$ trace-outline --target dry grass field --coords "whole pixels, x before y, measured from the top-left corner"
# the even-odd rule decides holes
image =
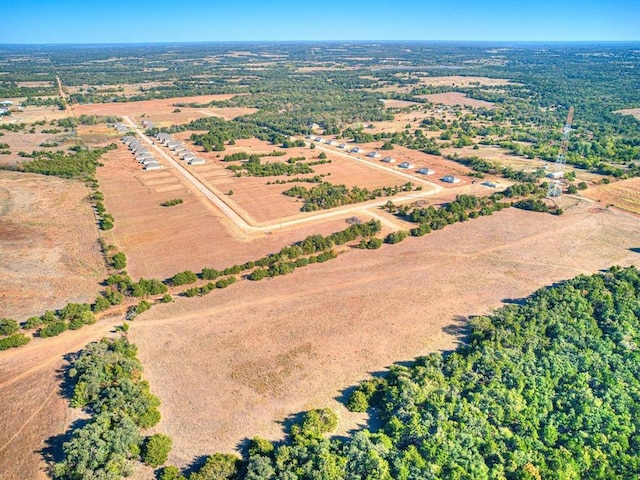
[[[603,205],[613,205],[621,209],[640,215],[640,178],[633,178],[628,180],[616,181],[607,185],[600,185],[594,188],[592,188],[580,193],[586,197],[595,200]]]
[[[640,108],[635,108],[637,109],[629,109],[621,110],[614,112],[617,113],[627,115],[631,115],[638,119],[640,119]]]
[[[203,199],[171,168],[155,171],[143,171],[128,151],[122,147],[103,156],[105,167],[99,168],[97,174],[105,200],[106,209],[115,216],[115,228],[106,233],[110,243],[116,245],[126,253],[128,261],[127,270],[134,278],[145,277],[164,278],[187,269],[198,271],[205,267],[222,268],[255,259],[278,250],[285,244],[300,240],[313,233],[325,234],[346,228],[345,220],[351,214],[345,214],[320,225],[309,225],[283,230],[276,228],[269,234],[253,236],[237,230],[219,210]],[[182,198],[185,203],[172,207],[162,207],[161,203],[172,198]],[[290,202],[294,199],[281,196]]]
[[[350,250],[328,263],[298,270],[292,275],[258,283],[243,282],[223,292],[196,299],[179,299],[173,304],[159,306],[134,322],[129,336],[139,347],[151,388],[163,400],[161,430],[172,436],[175,444],[169,461],[186,466],[197,456],[219,451],[232,452],[246,439],[258,434],[274,439],[282,436],[282,424],[289,416],[306,409],[329,406],[340,411],[342,432],[363,422],[363,416],[348,414],[337,400],[341,398],[343,389],[395,362],[454,346],[467,316],[487,313],[505,300],[525,296],[540,287],[583,273],[590,273],[614,264],[640,264],[637,248],[640,219],[616,210],[594,207],[590,202],[565,198],[566,214],[559,217],[510,209],[494,215],[450,227],[420,239],[411,238],[397,246],[386,246],[377,252]]]
[[[364,149],[364,154],[357,154],[356,157],[373,164],[380,165],[387,165],[381,162],[382,158],[389,156],[393,157],[397,162],[393,164],[388,164],[389,168],[396,171],[409,174],[420,180],[427,180],[445,188],[458,189],[463,186],[470,184],[472,180],[466,175],[473,171],[467,167],[437,155],[433,155],[414,150],[398,145],[394,145],[394,149],[390,151],[379,150],[383,143],[382,141],[367,143],[357,145]],[[453,175],[458,177],[462,181],[457,184],[448,184],[439,180],[446,175]],[[425,167],[435,170],[435,174],[427,176],[416,173],[416,170]],[[329,147],[321,146],[325,149],[330,149],[335,152],[344,152],[355,146],[355,144],[347,144],[348,148],[344,150],[340,150],[335,146]],[[410,169],[402,169],[397,166],[403,162],[408,162],[415,166]],[[367,156],[368,153],[378,150],[381,155],[381,158],[372,158]],[[333,177],[332,175],[331,182],[336,183]]]
[[[130,102],[76,105],[73,107],[75,115],[108,115],[119,116],[128,115],[137,120],[147,119],[153,122],[158,126],[168,126],[186,123],[207,116],[217,116],[230,119],[240,115],[252,113],[257,110],[249,108],[219,108],[215,107],[205,108],[175,107],[175,104],[186,103],[192,103],[205,104],[214,100],[220,101],[232,98],[234,94],[221,94],[217,95],[209,95]],[[178,108],[179,112],[173,113]]]
[[[0,289],[0,317],[7,316],[22,321],[29,316],[43,313],[43,308],[60,308],[70,301],[79,302],[93,301],[100,288],[98,283],[106,277],[104,262],[97,243],[98,231],[92,209],[87,199],[88,190],[83,183],[39,175],[0,171],[0,260],[0,274],[3,280]]]
[[[489,108],[493,107],[494,103],[467,97],[466,94],[458,92],[447,92],[449,93],[444,93],[424,95],[419,95],[418,98],[424,98],[435,104],[450,105],[461,105],[470,106],[476,108],[482,107]]]

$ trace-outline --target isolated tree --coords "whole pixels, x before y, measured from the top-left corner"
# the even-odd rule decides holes
[[[165,463],[172,448],[172,441],[170,437],[164,434],[158,433],[147,438],[147,439],[143,447],[143,459],[145,463],[155,468]]]

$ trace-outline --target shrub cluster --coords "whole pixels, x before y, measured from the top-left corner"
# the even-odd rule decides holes
[[[139,458],[142,450],[143,459],[156,466],[164,462],[171,444],[164,436],[152,436],[144,443],[139,428],[150,428],[160,421],[159,399],[151,393],[147,382],[141,379],[142,366],[136,357],[137,347],[122,337],[114,340],[106,339],[90,344],[73,360],[67,374],[74,387],[70,405],[77,408],[86,408],[92,415],[87,424],[73,431],[70,440],[63,444],[63,459],[53,467],[54,478],[92,478],[117,479],[131,474],[133,461]]]
[[[328,209],[344,205],[362,202],[385,196],[392,196],[404,191],[405,192],[413,190],[413,184],[409,182],[402,186],[386,187],[380,188],[370,191],[365,188],[360,188],[356,186],[350,189],[344,185],[335,185],[328,182],[324,182],[310,189],[303,186],[295,186],[283,192],[285,195],[305,200],[301,211],[314,211],[320,209]]]

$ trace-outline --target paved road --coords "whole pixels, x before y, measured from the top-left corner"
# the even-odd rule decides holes
[[[255,224],[251,222],[236,211],[206,185],[204,184],[148,137],[141,130],[128,116],[122,117],[139,136],[153,148],[164,159],[202,194],[226,215],[233,224],[246,233],[266,233],[283,228],[293,227],[309,223],[313,223],[347,215],[351,213],[382,206],[390,200],[397,202],[416,200],[434,195],[443,188],[404,173],[395,171],[342,153],[331,151],[363,163],[373,168],[381,168],[388,172],[427,184],[433,188],[428,190],[409,192],[403,195],[385,198],[357,204],[348,205],[290,220],[280,221],[269,224]]]

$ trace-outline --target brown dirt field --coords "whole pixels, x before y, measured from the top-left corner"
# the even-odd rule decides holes
[[[472,83],[479,84],[483,86],[490,86],[495,87],[514,83],[504,79],[497,79],[485,77],[446,76],[438,77],[430,77],[422,73],[419,74],[420,81],[419,85],[436,86],[451,86],[466,87],[471,86]],[[392,92],[403,93],[410,93],[417,85],[392,85],[374,90],[386,93]]]
[[[233,172],[226,168],[232,163],[220,161],[225,155],[241,152],[264,154],[275,150],[287,152],[285,156],[271,156],[262,158],[262,162],[286,162],[289,158],[305,156],[311,162],[319,155],[320,149],[299,148],[283,149],[257,139],[238,140],[236,146],[227,146],[225,152],[197,152],[209,162],[205,165],[190,168],[191,172],[203,183],[221,195],[233,189],[234,195],[225,198],[239,212],[257,224],[269,224],[279,220],[284,221],[314,214],[299,212],[303,201],[281,194],[296,184],[292,183],[266,186],[266,182],[273,182],[278,179],[286,179],[290,177],[253,177],[247,176],[235,177]],[[335,154],[328,153],[329,164],[313,166],[314,173],[295,177],[311,177],[315,175],[326,174],[325,180],[335,184],[344,184],[348,187],[358,186],[373,189],[404,184],[406,180],[380,170],[370,168]],[[188,139],[190,132],[183,132],[174,136],[189,145],[192,151],[198,151],[200,147],[194,146]],[[298,183],[311,189],[315,184]]]
[[[346,214],[321,225],[308,225],[292,229],[276,230],[269,234],[245,237],[244,233],[235,229],[219,210],[193,192],[172,168],[149,172],[143,171],[123,145],[117,150],[110,152],[103,157],[104,167],[99,168],[97,174],[105,200],[107,211],[115,216],[115,227],[105,235],[111,243],[121,248],[127,255],[127,270],[133,278],[145,277],[165,278],[185,269],[199,271],[204,267],[222,268],[262,257],[266,254],[278,251],[284,245],[304,238],[315,233],[325,234],[344,229],[346,225],[344,221],[351,214]],[[185,203],[172,207],[161,207],[161,203],[172,198],[182,198]]]
[[[607,185],[600,185],[596,187],[588,189],[579,194],[601,203],[603,205],[613,205],[621,209],[640,215],[640,177],[620,181],[616,181]]]
[[[105,265],[97,243],[98,230],[92,208],[87,200],[88,190],[83,183],[39,175],[0,171],[0,274],[3,280],[0,289],[0,317],[7,316],[21,321],[30,316],[43,314],[45,308],[51,309],[60,308],[69,302],[85,302],[92,301],[100,289],[99,282],[106,277]]]
[[[425,85],[436,86],[452,86],[465,87],[470,86],[474,83],[478,83],[483,86],[499,86],[511,84],[513,83],[509,80],[484,77],[462,76],[445,76],[441,77],[425,77],[421,78],[421,83]]]
[[[35,150],[40,151],[51,151],[64,150],[75,143],[73,141],[74,135],[70,132],[63,132],[56,134],[45,134],[41,133],[42,129],[54,129],[64,130],[58,127],[46,125],[36,127],[36,133],[29,133],[27,129],[19,132],[3,131],[4,135],[0,137],[0,143],[5,143],[9,145],[10,154],[6,155],[0,155],[0,166],[7,166],[16,165],[31,159],[17,155],[21,151],[29,153]],[[39,145],[42,143],[53,143],[54,141],[60,144],[56,147],[43,147]]]
[[[390,151],[384,151],[380,150],[382,157],[376,159],[365,156],[373,150],[379,150],[383,142],[376,142],[359,144],[366,153],[357,155],[357,157],[372,163],[380,164],[383,157],[390,156],[396,159],[396,164],[391,164],[390,168],[405,173],[411,174],[417,178],[427,180],[446,188],[457,189],[469,184],[473,181],[466,175],[473,170],[440,156],[428,154],[416,150],[412,150],[402,146],[394,145],[394,149]],[[461,182],[457,184],[447,184],[439,180],[446,175],[453,175],[459,177]],[[435,170],[435,174],[428,176],[415,173],[419,168],[428,167]],[[416,166],[411,169],[400,169],[397,165],[404,161],[408,161]],[[334,146],[332,146],[336,151],[341,151]],[[350,148],[355,145],[348,144]]]
[[[422,105],[419,103],[410,101],[398,100],[383,100],[383,105],[384,103],[385,108],[402,108],[414,106],[418,105]]]
[[[424,95],[419,95],[418,98],[424,98],[435,104],[452,105],[463,105],[478,108],[480,107],[491,108],[495,105],[491,102],[470,98],[465,94],[458,92],[447,92],[449,93],[444,93]]]
[[[24,123],[28,124],[43,120],[47,122],[54,120],[65,118],[69,116],[67,112],[62,110],[55,106],[27,106],[21,111],[15,111],[11,116],[3,117],[0,123]],[[21,100],[16,99],[14,103],[18,104]]]
[[[620,110],[613,113],[617,113],[627,115],[631,115],[638,119],[640,119],[640,108],[635,108],[637,109],[630,109]]]
[[[18,81],[20,82],[16,82],[18,87],[29,87],[33,88],[38,87],[52,87],[56,84],[55,83],[54,81]]]
[[[184,123],[207,116],[207,109],[180,107],[181,113],[171,113],[177,108],[173,104],[180,103],[207,103],[214,100],[226,100],[233,97],[233,94],[220,94],[218,95],[210,95],[172,98],[134,102],[126,102],[79,105],[74,105],[74,111],[76,115],[113,115],[117,116],[128,115],[138,121],[142,120],[142,115],[145,114],[144,119],[148,119],[156,123],[160,126],[166,126]],[[224,114],[239,114],[240,109],[234,109],[234,112],[227,112]],[[216,110],[223,112],[228,109],[210,109],[213,115]]]
[[[433,112],[429,110],[425,111],[423,106],[419,106],[409,112],[394,112],[394,119],[387,121],[371,122],[367,126],[364,132],[373,134],[380,133],[392,133],[404,131],[407,124],[411,125],[410,131],[420,128],[420,124],[423,119],[432,116]],[[350,125],[355,128],[362,125],[362,123],[357,124]],[[430,132],[426,131],[424,135],[428,135]],[[373,124],[373,128],[369,128],[368,126]]]
[[[523,297],[540,287],[583,273],[591,273],[613,265],[640,264],[640,257],[630,248],[637,248],[640,219],[615,210],[598,209],[596,214],[589,202],[565,199],[566,214],[558,217],[510,209],[488,217],[451,226],[442,231],[374,252],[352,250],[325,264],[297,270],[294,274],[259,283],[243,282],[226,291],[195,299],[179,299],[174,303],[157,307],[134,323],[129,333],[139,349],[152,390],[161,397],[163,418],[159,428],[175,440],[170,462],[186,466],[198,455],[234,451],[244,439],[259,435],[272,439],[282,437],[282,421],[301,410],[326,406],[336,409],[341,417],[340,434],[364,422],[362,415],[350,415],[337,401],[342,390],[395,362],[455,346],[457,333],[468,315],[484,314],[501,305],[502,299]]]

